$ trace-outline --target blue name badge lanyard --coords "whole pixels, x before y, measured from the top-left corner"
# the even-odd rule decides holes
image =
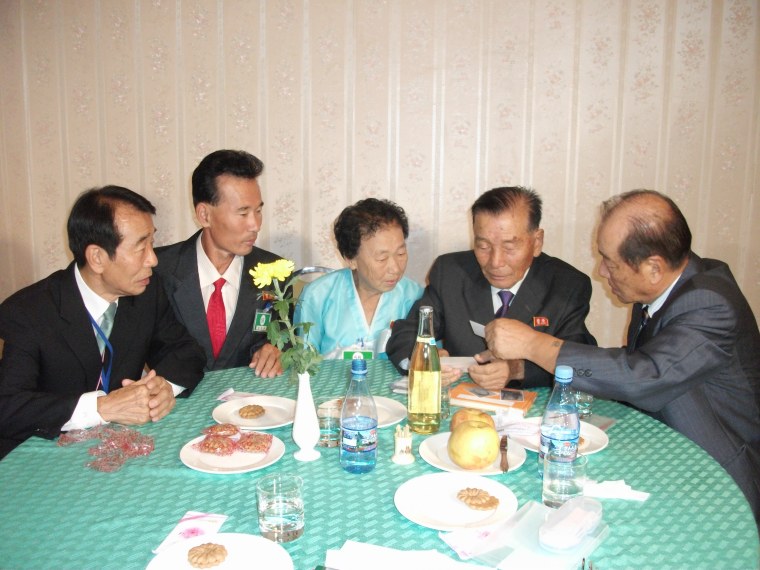
[[[111,357],[108,362],[107,368],[101,368],[101,373],[99,383],[99,385],[102,385],[104,391],[108,394],[109,390],[110,379],[112,368],[114,350],[109,340],[95,320],[88,312],[88,316],[97,333],[104,342],[104,348],[102,362],[105,362],[105,357],[106,351],[110,351]]]

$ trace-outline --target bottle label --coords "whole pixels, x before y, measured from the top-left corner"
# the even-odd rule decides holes
[[[377,431],[376,427],[368,429],[362,429],[356,430],[343,427],[341,439],[343,451],[353,453],[367,452],[376,449],[377,445]]]
[[[541,434],[539,455],[542,460],[548,453],[552,452],[555,454],[567,459],[568,461],[572,461],[577,455],[578,439],[564,440],[557,439]]]

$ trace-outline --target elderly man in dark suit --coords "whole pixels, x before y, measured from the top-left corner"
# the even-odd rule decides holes
[[[474,356],[486,349],[485,340],[474,333],[469,321],[484,324],[505,313],[537,330],[582,343],[596,344],[585,325],[591,294],[591,285],[588,277],[563,261],[542,253],[543,231],[540,227],[542,204],[540,197],[532,190],[520,187],[501,187],[487,191],[476,200],[471,208],[474,238],[474,250],[442,255],[433,262],[422,298],[413,306],[406,319],[394,322],[387,348],[388,357],[402,370],[416,340],[419,307],[428,305],[434,308],[434,333],[443,345],[442,355]],[[529,387],[551,385],[552,375],[534,364],[494,358],[469,367],[468,375],[483,388],[498,389],[508,384]],[[443,383],[448,384],[459,378],[460,370],[443,367]]]
[[[597,243],[601,259],[599,271],[621,302],[633,304],[626,348],[596,348],[565,341],[532,330],[509,319],[500,319],[485,328],[491,354],[504,358],[526,358],[551,372],[558,363],[575,367],[575,387],[600,397],[620,400],[633,404],[693,440],[713,456],[732,476],[745,493],[757,520],[760,515],[760,331],[751,309],[725,262],[700,258],[691,251],[691,234],[685,218],[672,200],[654,191],[639,190],[616,196],[603,204]]]
[[[0,307],[0,338],[4,338],[4,353],[0,365],[0,457],[32,435],[54,438],[62,431],[91,427],[107,422],[138,424],[160,420],[174,407],[176,394],[188,395],[202,378],[204,358],[201,348],[176,319],[160,283],[151,274],[156,261],[153,245],[155,209],[145,198],[123,187],[110,186],[87,191],[76,200],[68,220],[68,235],[74,263],[11,296]],[[141,378],[145,365],[150,372]]]
[[[218,150],[204,157],[192,175],[192,193],[196,216],[202,229],[185,241],[156,249],[159,261],[157,272],[162,275],[167,293],[177,316],[206,351],[206,369],[215,370],[249,365],[260,377],[272,377],[282,373],[280,351],[266,340],[266,326],[271,318],[271,303],[259,297],[261,292],[254,284],[249,272],[256,264],[274,262],[279,256],[254,246],[262,223],[263,200],[257,179],[263,170],[263,164],[258,158],[244,151]]]

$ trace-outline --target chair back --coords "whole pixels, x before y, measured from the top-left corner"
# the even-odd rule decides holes
[[[334,269],[322,266],[306,266],[293,272],[293,274],[296,278],[293,282],[293,293],[294,299],[298,299],[304,286],[309,283],[328,273],[334,272]]]

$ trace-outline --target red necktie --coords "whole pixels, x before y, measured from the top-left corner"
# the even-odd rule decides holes
[[[213,355],[216,360],[225,341],[226,333],[226,317],[225,308],[222,295],[222,288],[226,282],[224,278],[219,278],[214,284],[215,289],[210,298],[207,311],[207,318],[212,347]]]

